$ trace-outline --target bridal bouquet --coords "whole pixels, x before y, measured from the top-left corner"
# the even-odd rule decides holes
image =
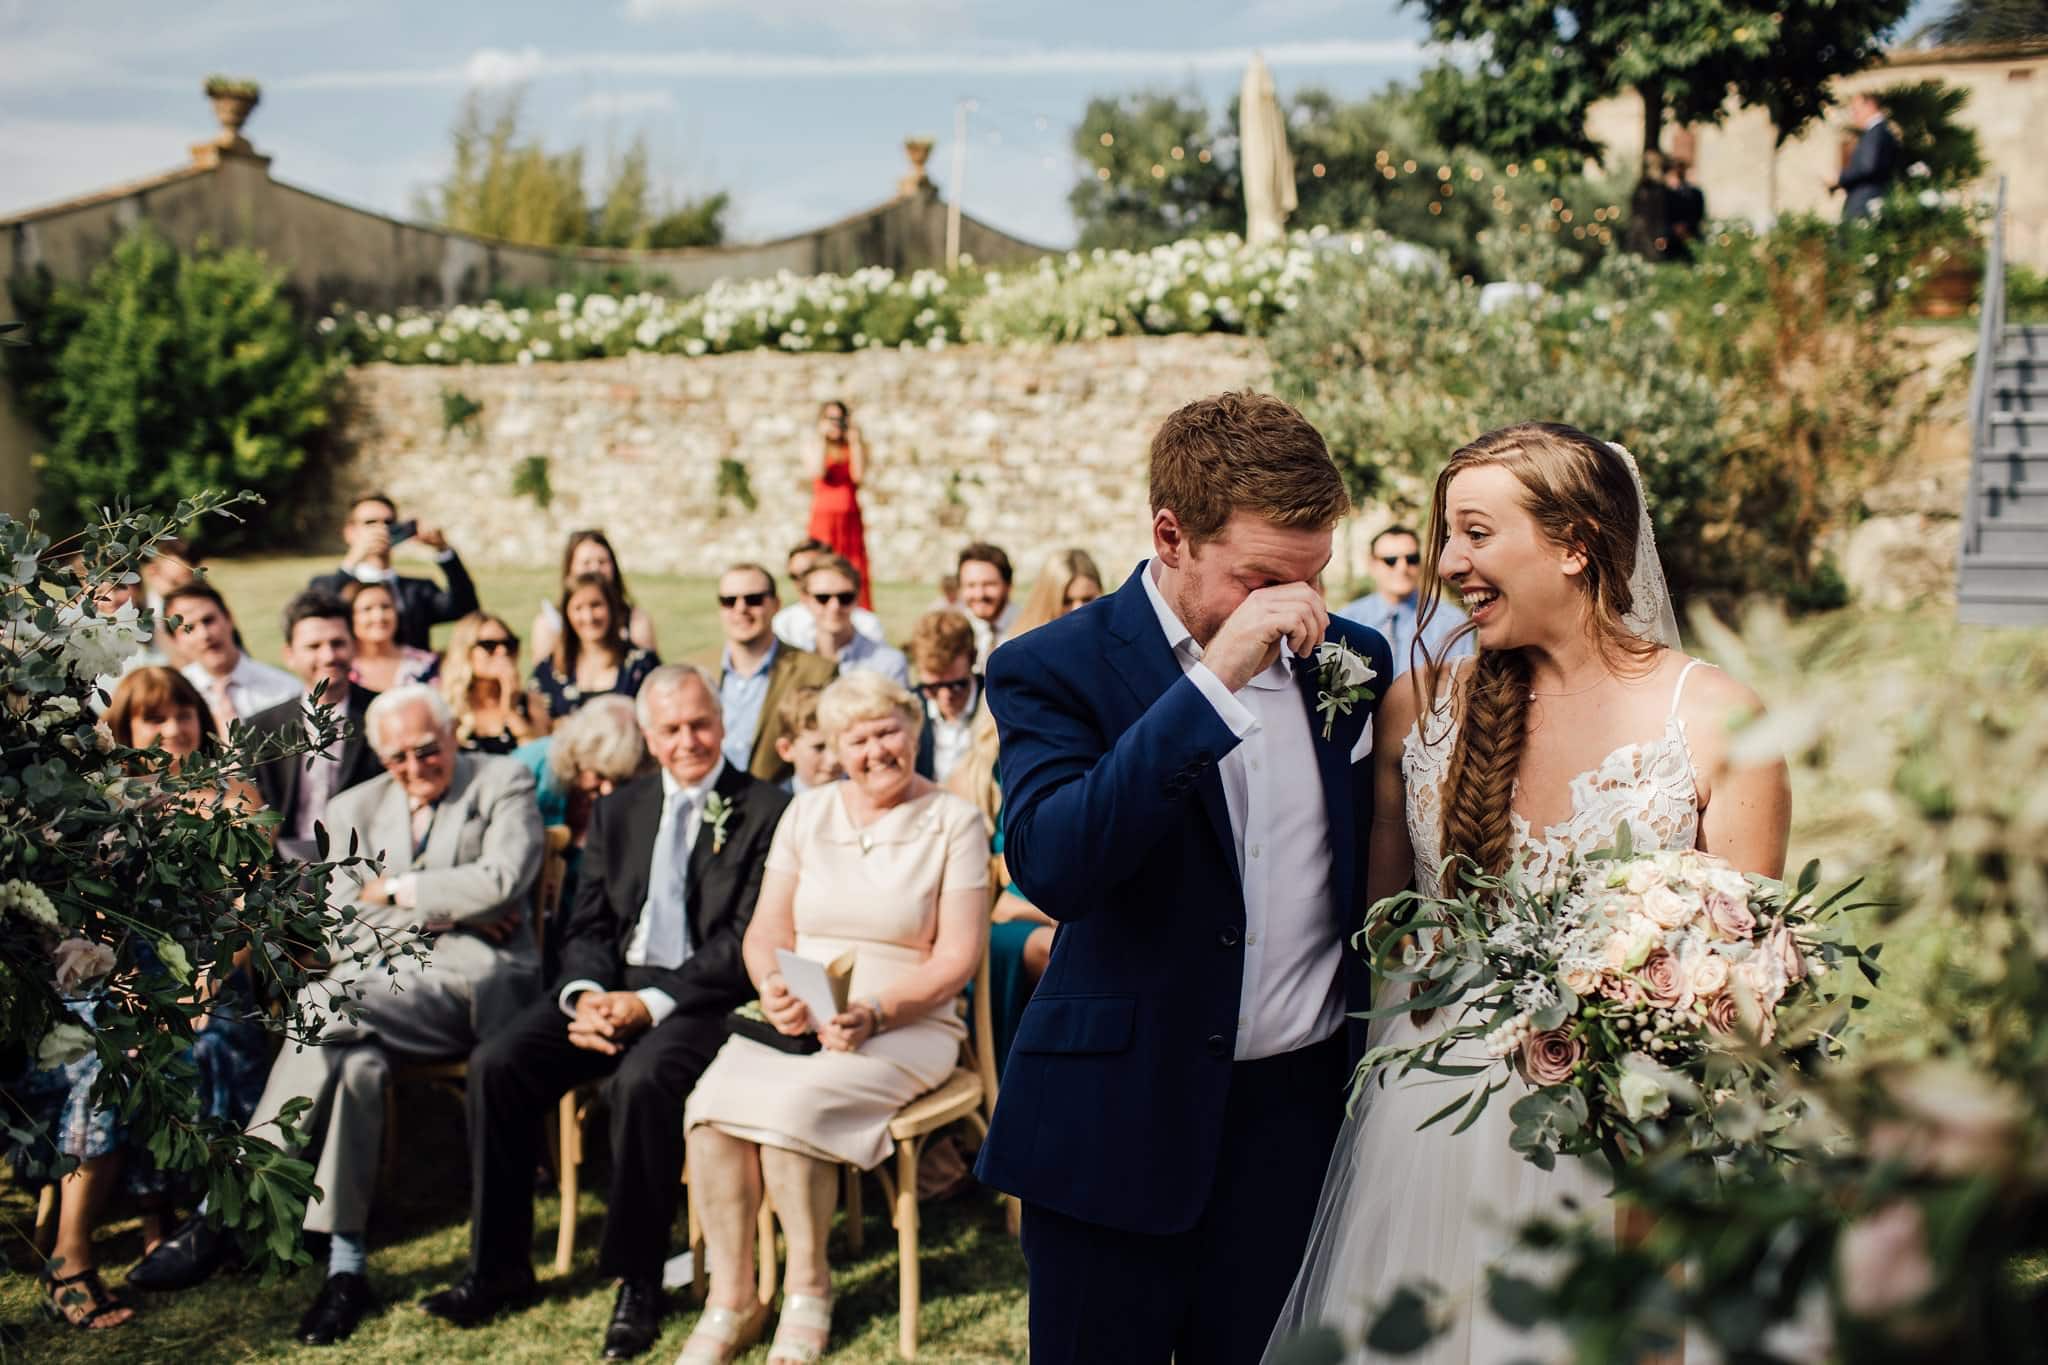
[[[1376,970],[1414,995],[1371,1012],[1374,1017],[1442,1010],[1450,1022],[1441,1031],[1375,1046],[1360,1063],[1360,1086],[1376,1071],[1382,1082],[1416,1071],[1472,1080],[1472,1087],[1421,1125],[1426,1128],[1464,1111],[1456,1132],[1474,1123],[1491,1098],[1519,1079],[1527,1091],[1512,1103],[1512,1147],[1546,1170],[1559,1154],[1600,1152],[1619,1160],[1675,1145],[1701,1152],[1770,1139],[1800,1117],[1802,1102],[1771,1082],[1786,1069],[1802,1069],[1839,1050],[1834,1031],[1854,1001],[1820,983],[1850,958],[1874,981],[1876,948],[1862,949],[1832,927],[1855,884],[1817,901],[1818,864],[1810,864],[1794,884],[1739,872],[1717,857],[1693,851],[1633,854],[1625,824],[1614,848],[1575,862],[1544,886],[1464,872],[1462,894],[1431,899],[1408,891],[1381,904],[1366,935]]]

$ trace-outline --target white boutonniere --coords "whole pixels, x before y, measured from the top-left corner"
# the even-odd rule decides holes
[[[727,824],[733,812],[732,802],[714,792],[707,795],[702,815],[702,823],[710,829],[712,834],[712,851],[714,855],[720,853],[728,838]]]
[[[1357,702],[1373,700],[1374,695],[1367,685],[1378,675],[1366,659],[1340,640],[1328,640],[1318,646],[1315,654],[1318,690],[1317,710],[1323,719],[1322,739],[1331,740],[1337,716],[1349,714]]]

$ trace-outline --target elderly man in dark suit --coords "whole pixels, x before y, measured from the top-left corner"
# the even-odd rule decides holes
[[[318,1040],[287,1044],[276,1060],[248,1131],[291,1147],[276,1121],[293,1100],[312,1102],[301,1119],[321,1195],[307,1207],[306,1230],[330,1234],[328,1274],[297,1335],[304,1344],[330,1345],[351,1335],[374,1301],[365,1271],[365,1234],[379,1165],[391,1055],[433,1058],[461,1054],[514,1019],[538,978],[538,957],[527,915],[545,844],[532,775],[511,758],[463,754],[456,748],[453,717],[439,693],[419,683],[383,693],[369,706],[366,729],[388,774],[344,793],[330,804],[326,820],[340,849],[353,838],[370,862],[368,880],[337,876],[333,899],[356,913],[330,950],[333,966],[305,988],[299,1003]],[[147,1290],[195,1285],[219,1265],[226,1249],[224,1236],[201,1217],[189,1221],[131,1271],[129,1283]],[[409,942],[428,950],[425,956],[401,950]]]
[[[258,712],[248,720],[250,729],[263,739],[294,742],[311,730],[312,693],[319,689],[319,704],[337,711],[347,730],[341,741],[324,752],[292,754],[262,763],[252,775],[266,806],[280,813],[279,848],[294,856],[310,859],[316,850],[317,830],[334,795],[380,776],[383,770],[365,735],[366,710],[376,694],[349,681],[354,645],[351,609],[341,598],[310,590],[293,597],[284,611],[285,663],[306,685],[307,695]]]
[[[391,589],[398,613],[397,642],[418,649],[429,649],[432,625],[455,620],[479,609],[478,596],[469,573],[438,527],[412,525],[404,533],[434,553],[446,579],[445,588],[429,579],[401,576],[391,567],[391,552],[401,535],[396,504],[388,495],[377,491],[357,498],[351,505],[342,529],[346,552],[339,570],[315,577],[308,587],[340,596],[354,582],[384,583]]]
[[[775,828],[790,798],[726,760],[720,703],[711,680],[691,665],[667,665],[649,675],[636,699],[641,725],[660,770],[622,787],[596,805],[562,953],[559,983],[471,1057],[467,1091],[472,1167],[472,1245],[468,1271],[457,1284],[424,1300],[426,1311],[461,1326],[475,1326],[532,1297],[533,1184],[542,1116],[569,1088],[609,1076],[613,1172],[599,1266],[621,1282],[603,1347],[606,1359],[625,1359],[645,1352],[660,1332],[662,1271],[676,1210],[684,1153],[683,1102],[724,1041],[726,1014],[754,996],[740,953]]]
[[[1883,109],[1875,97],[1866,91],[1851,96],[1849,104],[1851,119],[1860,132],[1856,146],[1833,188],[1847,194],[1842,216],[1844,222],[1871,216],[1874,207],[1883,197],[1897,175],[1901,151],[1899,140],[1887,123]]]

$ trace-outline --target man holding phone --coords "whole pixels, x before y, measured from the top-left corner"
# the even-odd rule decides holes
[[[341,530],[347,552],[338,571],[314,577],[308,587],[339,596],[352,582],[385,583],[391,590],[398,609],[397,641],[402,645],[429,650],[431,629],[435,624],[456,620],[478,609],[478,597],[471,577],[439,528],[398,519],[395,501],[380,491],[354,499]],[[392,548],[410,539],[434,552],[447,582],[445,588],[429,579],[401,576],[391,567]]]

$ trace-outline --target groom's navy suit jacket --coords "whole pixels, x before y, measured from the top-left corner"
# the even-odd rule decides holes
[[[1118,592],[1003,645],[991,655],[986,690],[999,727],[1005,857],[1022,892],[1059,923],[1049,967],[1021,1018],[977,1174],[989,1185],[1070,1217],[1132,1233],[1186,1232],[1202,1214],[1215,1176],[1240,1008],[1246,911],[1218,763],[1239,742],[1177,662],[1136,573]],[[1321,781],[1333,858],[1330,933],[1348,942],[1363,922],[1364,868],[1372,805],[1371,763],[1349,760],[1373,707],[1363,702],[1322,739],[1314,664],[1305,661],[1295,669],[1312,727]],[[1371,629],[1333,616],[1329,630],[1371,662],[1381,692],[1392,675],[1388,645]],[[1370,977],[1362,956],[1346,951],[1344,986],[1347,1010],[1369,1008]]]

